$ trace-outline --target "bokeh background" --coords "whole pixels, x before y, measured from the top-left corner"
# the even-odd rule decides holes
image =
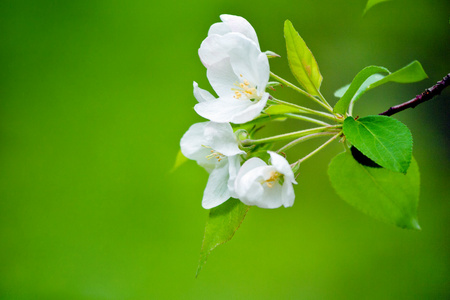
[[[357,72],[367,65],[382,65],[393,71],[416,59],[422,63],[430,79],[415,84],[403,85],[389,84],[367,94],[355,108],[358,115],[375,114],[415,96],[450,72],[450,2],[446,0],[402,0],[386,2],[374,7],[362,18],[365,0],[227,1],[0,1],[0,215],[0,299],[446,299],[450,298],[449,108],[450,89],[430,102],[395,116],[410,127],[414,137],[414,154],[420,166],[422,182],[418,216],[422,228],[420,232],[402,230],[372,219],[349,206],[334,193],[325,173],[331,158],[343,149],[338,143],[304,163],[296,190],[296,202],[293,208],[270,210],[252,208],[232,241],[216,249],[196,280],[195,275],[207,212],[200,205],[207,174],[193,162],[188,162],[173,173],[169,173],[179,148],[179,140],[192,123],[203,121],[193,110],[192,82],[197,80],[202,88],[209,88],[205,71],[197,56],[197,50],[209,27],[224,13],[240,15],[248,19],[257,31],[262,49],[275,51],[283,57],[271,60],[271,70],[289,80],[294,80],[287,66],[283,33],[283,20],[290,19],[315,55],[324,78],[322,90],[325,97],[334,104],[333,92],[350,81]],[[260,136],[307,127],[301,122],[271,123]],[[283,88],[277,91],[279,97],[304,105],[309,101]],[[315,145],[312,141],[287,153],[292,160],[311,151]]]

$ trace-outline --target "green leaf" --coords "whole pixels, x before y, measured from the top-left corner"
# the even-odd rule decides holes
[[[411,83],[420,81],[426,79],[428,77],[419,61],[415,60],[406,66],[392,73],[385,77],[380,80],[372,82],[368,88],[371,89],[381,85],[388,82],[407,83]]]
[[[297,80],[310,95],[319,95],[319,91],[322,80],[322,76],[320,73],[318,65],[313,55],[290,21],[286,19],[284,26],[284,33],[286,42],[287,54],[289,65],[293,74]]]
[[[212,250],[230,240],[242,222],[246,215],[249,207],[237,199],[231,198],[229,200],[217,207],[211,209],[209,215],[208,221],[207,221],[204,235],[196,277],[197,277]]]
[[[300,109],[290,106],[280,104],[282,105],[272,105],[265,109],[264,112],[265,113],[269,115],[275,115],[289,113],[304,113],[304,111]]]
[[[368,1],[364,10],[363,15],[371,8],[375,5],[380,3],[389,1],[391,0],[368,0]]]
[[[355,102],[366,92],[385,83],[389,82],[406,83],[411,83],[415,82],[420,81],[428,77],[423,69],[421,64],[417,61],[413,61],[408,65],[397,71],[386,76],[379,74],[374,74],[370,76],[364,81],[356,92],[350,102]],[[350,86],[350,84],[343,87],[336,91],[334,95],[339,98],[343,97],[346,92]]]
[[[420,176],[418,166],[416,161],[412,159],[411,166],[406,175],[381,168],[374,168],[361,165],[355,160],[349,152],[338,154],[331,162],[328,169],[328,174],[331,182],[338,195],[346,202],[374,218],[397,226],[403,228],[421,230],[417,220],[417,209],[419,198]]]
[[[334,112],[344,115],[348,108],[350,103],[355,95],[359,90],[366,80],[371,76],[377,73],[383,72],[384,73],[389,73],[389,70],[383,67],[377,66],[369,66],[360,71],[355,77],[349,87],[341,98],[334,107]]]
[[[406,173],[410,164],[412,155],[412,136],[407,126],[395,119],[385,116],[376,115],[360,118],[356,120],[351,117],[346,118],[343,125],[343,132],[349,142],[365,155],[381,166],[390,170],[397,172]]]
[[[170,171],[170,172],[174,172],[176,169],[187,161],[188,161],[188,157],[187,159],[182,153],[181,150],[179,150],[176,157],[174,165]]]
[[[351,102],[353,102],[359,99],[363,93],[365,93],[368,89],[371,84],[384,78],[385,78],[385,76],[380,74],[374,74],[370,76],[369,76],[360,87],[355,94],[352,99]],[[334,96],[340,98],[343,96],[350,86],[350,84],[347,85],[337,90],[334,94]]]

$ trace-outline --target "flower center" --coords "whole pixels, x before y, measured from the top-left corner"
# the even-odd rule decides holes
[[[266,183],[269,188],[272,188],[277,182],[282,180],[283,174],[280,173],[275,171],[271,171],[270,176],[268,179],[263,182],[262,183],[262,184]]]
[[[218,160],[219,163],[220,161],[226,156],[221,153],[216,151],[210,147],[209,146],[201,145],[205,148],[207,148],[211,149],[210,152],[210,154],[205,157],[209,160],[214,158]]]
[[[246,79],[242,79],[244,80],[240,83],[236,82],[234,85],[238,88],[232,88],[232,91],[233,89],[235,95],[233,97],[236,99],[240,99],[243,97],[247,98],[249,100],[259,100],[260,97],[258,97],[256,87],[250,84],[250,82]],[[244,77],[241,74],[240,77]]]

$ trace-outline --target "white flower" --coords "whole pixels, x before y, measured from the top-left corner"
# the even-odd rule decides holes
[[[268,151],[271,157],[271,161],[272,165],[267,165],[262,159],[254,157],[250,159],[243,164],[235,180],[235,191],[239,199],[244,203],[248,205],[255,205],[262,208],[277,208],[281,206],[289,207],[293,205],[295,197],[293,186],[292,184],[298,184],[295,180],[293,172],[289,164],[285,158],[273,152]]]
[[[234,181],[240,166],[240,154],[246,153],[239,149],[237,140],[230,124],[226,123],[203,122],[192,125],[182,138],[180,144],[182,153],[189,159],[196,160],[198,164],[206,169],[210,174],[203,196],[202,205],[205,209],[209,209],[221,204],[234,195]]]
[[[260,47],[255,30],[247,20],[239,16],[229,15],[224,14],[220,16],[222,22],[216,23],[211,26],[208,33],[208,37],[203,41],[198,52],[202,62],[207,68],[211,65],[227,57],[230,50],[234,49],[240,45],[234,43],[237,41],[233,39],[233,35],[240,35],[248,40],[255,45],[255,46],[260,52]],[[265,54],[271,57],[278,56],[277,54],[271,51],[266,51]]]
[[[212,95],[206,91],[201,89],[194,82],[194,94],[199,102],[194,108],[198,114],[214,122],[223,123],[229,122],[239,124],[245,123],[252,120],[258,116],[264,108],[267,102],[269,95],[265,90],[269,77],[270,70],[267,56],[258,49],[252,41],[240,34],[228,34],[222,38],[230,41],[237,46],[230,51],[227,57],[209,66],[207,70],[207,76],[211,85],[220,98],[214,100]]]

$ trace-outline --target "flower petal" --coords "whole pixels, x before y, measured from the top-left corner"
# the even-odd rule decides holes
[[[224,165],[213,170],[210,175],[204,192],[202,203],[203,208],[210,209],[217,206],[221,204],[230,198],[231,194],[228,188],[228,182],[229,176],[228,169],[228,165]]]
[[[264,92],[269,81],[270,75],[270,69],[269,62],[267,56],[263,53],[262,53],[258,56],[256,68],[258,76],[256,84],[257,86],[257,90],[258,94],[262,94]]]
[[[229,51],[229,55],[232,67],[236,75],[245,79],[249,81],[253,85],[258,85],[260,77],[265,77],[269,78],[269,72],[266,74],[259,74],[260,68],[257,64],[265,62],[263,60],[259,61],[259,56],[262,54],[266,58],[268,66],[268,60],[266,55],[262,53],[259,49],[253,42],[248,39],[241,38],[235,37],[241,41],[238,45]]]
[[[222,22],[217,22],[219,23],[214,23],[210,28],[208,32],[208,36],[214,35],[218,35],[221,36],[231,32],[231,28],[226,24]]]
[[[237,195],[234,190],[235,182],[238,173],[240,168],[240,163],[241,159],[239,155],[237,155],[229,157],[229,173],[228,188],[230,192],[232,197],[237,198]]]
[[[215,122],[222,123],[232,122],[233,123],[244,123],[252,119],[249,117],[244,119],[244,122],[241,117],[236,121],[234,117],[235,115],[239,115],[241,114],[254,104],[249,100],[238,100],[234,99],[220,98],[213,101],[209,101],[196,104],[194,107],[195,111],[201,116]]]
[[[190,159],[197,160],[200,151],[200,154],[204,153],[204,147],[201,146],[205,144],[204,132],[206,125],[210,122],[203,122],[199,123],[193,124],[183,136],[180,142],[181,151],[185,157]]]
[[[264,108],[267,102],[269,95],[270,94],[266,93],[261,97],[263,98],[256,102],[252,102],[252,105],[250,105],[245,109],[235,114],[230,122],[237,124],[240,124],[248,122],[254,119],[259,116],[259,115]],[[247,101],[245,100],[239,100],[242,101]]]
[[[251,190],[253,194],[261,194],[263,191],[261,185],[257,183],[255,185],[255,180],[258,176],[263,177],[261,168],[267,167],[265,162],[259,158],[253,157],[244,163],[241,167],[238,173],[235,181],[234,190],[240,200],[246,204],[247,194]],[[247,175],[250,173],[250,176]],[[253,170],[257,170],[256,172]]]
[[[254,29],[248,21],[242,17],[233,15],[224,14],[220,16],[221,20],[229,27],[232,32],[237,32],[241,33],[250,39],[257,45],[259,50],[259,44],[258,40],[257,35]]]
[[[198,84],[194,80],[193,85],[193,90],[194,96],[197,100],[199,102],[203,102],[208,101],[216,99],[215,98],[211,93],[206,90],[199,88]]]
[[[216,35],[218,34],[209,35],[202,43],[198,51],[199,56],[204,66],[208,68],[212,65],[224,59],[225,58],[229,57],[229,54],[233,49],[240,48],[242,43],[248,43],[255,44],[243,35],[239,33],[228,33],[224,35]]]
[[[233,88],[236,88],[235,84],[238,84],[240,81],[239,77],[236,75],[231,65],[230,58],[227,57],[216,63],[211,65],[207,70],[207,77],[211,85],[220,98],[226,96],[231,97],[235,96]]]
[[[270,154],[271,159],[271,163],[279,173],[283,174],[285,178],[285,180],[287,180],[290,182],[297,184],[295,180],[293,172],[289,164],[285,158],[278,154],[274,152],[270,151],[267,152]]]
[[[216,151],[221,153],[227,156],[232,156],[240,154],[244,154],[245,152],[239,149],[237,139],[230,124],[228,123],[221,123],[209,122],[205,127],[205,135],[208,139],[208,146],[209,146]]]
[[[266,186],[268,185],[263,185],[264,193],[255,201],[255,205],[261,208],[271,209],[278,208],[283,204],[281,195],[282,193],[282,186],[277,182],[271,187]]]
[[[289,207],[293,206],[295,198],[295,196],[294,189],[291,182],[286,181],[283,183],[281,197],[283,206],[288,207]]]

